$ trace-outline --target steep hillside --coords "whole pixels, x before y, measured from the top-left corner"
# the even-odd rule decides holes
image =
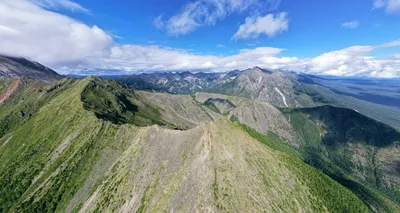
[[[4,102],[12,95],[14,91],[18,88],[20,81],[19,79],[0,79],[0,104]]]
[[[240,71],[234,71],[227,73],[193,73],[189,72],[165,73],[146,73],[138,75],[125,76],[120,78],[119,79],[131,87],[138,90],[163,91],[174,94],[191,94],[225,83],[232,81],[235,77],[241,73]]]
[[[135,96],[135,95],[131,90],[121,83],[114,81],[104,81],[94,77],[89,77],[90,81],[86,86],[81,95],[81,99],[85,109],[94,112],[97,118],[103,119],[111,122],[115,124],[121,124],[130,123],[139,126],[146,126],[154,124],[165,125],[167,124],[161,120],[160,115],[158,111],[150,106],[142,104]]]
[[[319,99],[313,94],[309,94],[303,91],[299,91],[301,85],[298,81],[297,77],[294,73],[281,71],[274,71],[263,69],[255,66],[254,68],[241,71],[235,71],[223,73],[192,73],[188,72],[178,73],[159,73],[135,75],[121,78],[121,80],[134,89],[156,91],[165,91],[174,94],[192,94],[199,92],[215,93],[234,96],[238,96],[268,102],[280,107],[295,107],[316,106],[321,102],[326,103],[327,100]]]
[[[206,92],[218,93],[227,95],[238,96],[271,103],[276,106],[283,107],[292,107],[290,108],[314,105],[312,98],[304,93],[297,93],[296,88],[298,84],[296,80],[296,75],[290,72],[274,71],[267,70],[256,67],[255,68],[242,71],[235,79],[230,82],[215,86],[204,90]]]
[[[83,80],[63,80],[50,87],[40,87],[31,82],[19,88],[1,108],[1,117],[11,115],[10,124],[19,123],[19,125],[6,126],[0,139],[0,212],[35,212],[92,212],[96,211],[121,212],[194,211],[205,212],[262,212],[370,212],[370,208],[349,190],[303,162],[297,156],[272,148],[279,145],[274,139],[268,139],[270,143],[262,144],[265,140],[230,122],[224,118],[213,117],[212,110],[194,101],[180,97],[174,100],[184,100],[182,108],[189,108],[183,114],[170,103],[162,109],[155,105],[146,105],[156,101],[151,97],[142,98],[146,93],[137,94],[118,83],[91,77]],[[172,130],[182,123],[188,122],[187,113],[199,110],[212,117],[204,116],[204,122],[200,122],[202,116],[190,120],[192,124],[199,122],[197,126],[186,130]],[[180,117],[172,119],[165,113],[175,113]],[[16,117],[22,110],[24,115],[29,109],[29,116]],[[28,98],[31,94],[37,101]],[[159,125],[153,125],[155,119]]]
[[[299,141],[297,140],[294,132],[290,124],[282,113],[277,108],[270,104],[265,102],[254,101],[250,99],[232,96],[228,96],[216,94],[200,93],[196,93],[194,97],[198,101],[216,112],[226,116],[232,120],[237,120],[241,123],[253,128],[259,132],[286,142],[294,146],[298,146]]]
[[[5,56],[0,55],[0,78],[28,78],[48,83],[52,83],[62,78],[62,76],[58,74],[54,71],[49,68],[42,65],[36,62],[30,61],[24,58],[20,58]]]
[[[284,211],[368,211],[357,198],[350,194],[343,188],[318,172],[298,161],[282,153],[272,150],[253,139],[239,128],[234,126],[226,121],[221,120],[216,123],[208,123],[187,131],[179,132],[152,127],[140,133],[142,140],[134,141],[118,160],[104,182],[92,193],[83,206],[83,212],[99,210],[114,211],[137,211],[141,212],[156,211],[168,211],[172,210],[186,212],[194,211],[229,212],[235,211],[239,212],[248,211],[254,212],[265,211],[269,212]],[[345,195],[337,200],[323,197],[329,194],[329,197],[336,194]],[[316,186],[320,183],[326,184],[323,190],[319,191]],[[345,202],[345,205],[337,205],[336,202]]]
[[[233,96],[238,96],[260,101],[267,102],[282,108],[296,108],[315,107],[328,104],[339,107],[354,109],[364,114],[394,127],[400,130],[400,108],[397,103],[399,102],[398,91],[398,81],[392,81],[388,82],[382,79],[368,80],[355,80],[349,79],[337,80],[302,74],[298,74],[286,71],[273,71],[255,67],[255,68],[239,71],[234,71],[223,73],[192,73],[188,72],[176,73],[158,73],[134,75],[121,78],[122,81],[132,88],[141,90],[154,91],[161,91],[176,94],[192,94],[200,92],[214,93]]]
[[[206,107],[199,103],[190,96],[186,95],[172,95],[164,93],[152,93],[140,91],[136,91],[135,93],[143,103],[157,108],[161,113],[162,119],[175,124],[182,129],[188,129],[193,128],[205,121],[215,121],[223,116]]]
[[[349,184],[348,188],[354,187],[358,190],[363,187],[355,182],[349,183],[346,177],[354,177],[357,181],[380,191],[399,203],[400,172],[399,168],[400,162],[400,133],[391,127],[372,119],[362,115],[352,110],[333,107],[329,106],[308,109],[282,110],[292,125],[299,138],[303,140],[302,145],[300,149],[307,162],[314,166],[323,170],[328,174],[344,184]]]
[[[9,89],[12,85],[13,84],[13,80],[11,79],[0,79],[0,96],[4,95]]]
[[[196,100],[204,104],[215,111],[229,118],[233,121],[245,124],[244,128],[252,134],[261,137],[266,136],[282,142],[271,146],[301,157],[306,162],[322,171],[353,191],[376,210],[383,212],[398,211],[398,185],[400,178],[398,167],[400,162],[399,149],[400,133],[391,127],[360,114],[352,110],[327,106],[305,109],[282,109],[283,114],[276,108],[268,103],[254,101],[249,99],[215,94],[197,93],[195,96]],[[270,140],[266,140],[267,144],[271,145]]]
[[[45,83],[28,79],[15,80],[13,79],[0,79],[0,83],[5,82],[0,87],[6,87],[6,91],[10,91],[10,88],[13,87],[13,82],[18,82],[18,85],[13,92],[8,94],[9,95],[0,105],[0,138],[6,133],[19,127],[31,119],[36,114],[39,109],[43,106],[57,94],[61,92],[67,87],[73,84],[75,81],[66,79],[49,86]],[[1,96],[7,95],[5,91]]]

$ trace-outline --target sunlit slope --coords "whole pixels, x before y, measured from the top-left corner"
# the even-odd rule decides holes
[[[85,202],[83,210],[90,212],[96,210],[153,212],[168,211],[189,212],[194,211],[205,212],[209,211],[216,212],[260,212],[264,211],[271,212],[315,211],[322,212],[355,211],[359,212],[368,211],[362,202],[348,190],[297,159],[270,148],[251,137],[240,128],[223,119],[213,123],[208,123],[187,131],[178,131],[152,127],[143,129],[137,133],[137,139],[132,141],[130,145],[117,161],[105,180]]]
[[[355,193],[374,210],[380,212],[400,212],[398,190],[399,178],[398,167],[400,160],[399,143],[400,133],[395,129],[352,110],[327,106],[304,109],[284,109],[280,110],[270,104],[237,97],[214,94],[198,93],[194,97],[209,108],[223,115],[232,121],[240,123],[245,129],[253,134],[263,137],[267,136],[281,142],[273,144],[269,138],[266,143],[271,146],[300,157],[306,162],[327,174]]]
[[[61,93],[67,88],[72,86],[76,81],[68,79],[62,80],[50,86],[41,82],[28,79],[22,79],[18,80],[10,79],[0,79],[0,88],[6,87],[6,91],[10,89],[15,81],[18,83],[17,88],[6,98],[4,102],[0,104],[0,138],[6,134],[30,120],[37,112],[41,107],[45,105],[56,96]]]
[[[252,137],[241,128],[222,118],[215,120],[207,119],[196,127],[185,130],[171,130],[181,127],[176,123],[167,120],[163,113],[168,112],[155,106],[147,106],[139,97],[125,89],[123,85],[90,77],[81,81],[66,80],[59,83],[45,94],[38,91],[39,103],[29,119],[24,120],[20,125],[6,130],[0,141],[0,211],[49,212],[91,212],[96,211],[107,212],[154,212],[165,211],[188,212],[192,211],[209,212],[299,212],[368,212],[369,210],[363,202],[351,192],[323,174],[304,163],[296,157],[271,148]],[[112,119],[101,117],[105,109],[116,114]],[[118,98],[121,94],[126,96],[128,103]],[[20,100],[16,106],[23,107],[24,100]],[[115,118],[128,119],[116,123]],[[131,104],[136,107],[133,111],[127,106]],[[190,101],[185,104],[193,108]]]

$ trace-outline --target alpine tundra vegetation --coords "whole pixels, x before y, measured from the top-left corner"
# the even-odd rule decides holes
[[[222,213],[227,212],[306,213],[400,213],[400,79],[399,0],[338,0],[334,1],[244,0],[115,1],[97,0],[0,0],[0,213],[48,212],[85,213],[99,212],[142,213],[165,212]]]
[[[83,79],[63,79],[50,84],[26,78],[20,78],[17,89],[0,105],[0,188],[1,212],[113,212],[117,211],[144,212],[174,211],[189,212],[258,212],[262,211],[273,212],[398,212],[400,176],[398,172],[400,133],[394,128],[362,115],[353,110],[328,106],[318,106],[314,108],[280,108],[267,102],[240,97],[208,93],[196,93],[192,95],[179,95],[133,90],[123,83],[91,76]],[[14,79],[6,78],[1,80],[3,95],[13,86]],[[312,97],[302,94],[303,99],[313,101]]]

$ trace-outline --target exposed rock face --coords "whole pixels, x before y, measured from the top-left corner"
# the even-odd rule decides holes
[[[4,56],[0,55],[0,78],[28,78],[48,83],[52,83],[55,81],[59,80],[63,77],[54,71],[49,68],[42,65],[36,62],[30,61],[24,58],[20,58]]]
[[[216,106],[219,110],[220,112],[225,113],[229,112],[235,109],[236,107],[232,102],[226,99],[218,98],[208,98],[204,103],[205,105],[209,105],[212,104]]]
[[[89,78],[82,80],[63,80],[50,87],[32,91],[30,86],[23,86],[9,103],[0,106],[1,124],[8,122],[12,128],[2,129],[0,152],[0,205],[1,211],[69,212],[204,212],[369,212],[368,207],[352,192],[303,162],[298,157],[270,147],[221,115],[213,115],[211,110],[190,96],[174,96],[167,94],[155,94],[137,93],[127,90],[123,85],[94,78]],[[26,106],[36,107],[29,118],[8,117]],[[240,110],[242,104],[249,100],[229,100],[235,107],[230,113]],[[108,111],[120,122],[97,115]],[[186,124],[189,129],[173,131],[170,127]],[[268,109],[274,117],[277,109],[269,105],[257,107]],[[156,119],[165,126],[153,125],[145,119]],[[246,118],[248,114],[238,111],[236,115]],[[130,103],[138,106],[128,113]],[[141,106],[151,106],[153,110],[141,109]],[[85,107],[84,102],[100,109]],[[267,122],[269,130],[274,130],[273,126]],[[26,88],[30,96],[24,96]],[[206,100],[213,97],[204,95]],[[199,114],[190,116],[191,112]]]
[[[302,107],[314,104],[311,97],[304,93],[300,93],[296,91],[299,83],[295,74],[290,72],[266,70],[256,67],[241,71],[233,71],[225,73],[201,73],[193,74],[188,72],[180,73],[166,73],[144,74],[125,77],[120,79],[135,89],[140,89],[162,91],[166,91],[175,94],[192,94],[198,92],[202,92],[215,93],[249,98],[267,102],[280,107]]]
[[[20,85],[20,80],[18,79],[16,80],[11,81],[10,85],[8,86],[7,84],[7,88],[4,89],[4,94],[0,93],[0,104],[1,104],[7,100],[13,93],[18,87],[19,83]]]
[[[185,73],[144,74],[130,86],[193,95],[176,95],[135,91],[120,82],[91,77],[82,80],[64,79],[48,86],[48,83],[62,78],[53,71],[37,63],[25,59],[0,56],[0,79],[0,95],[0,136],[0,212],[231,212],[399,212],[400,160],[400,133],[391,127],[349,109],[327,106],[303,109],[298,107],[325,104],[337,97],[328,92],[315,94],[315,85],[300,85],[299,76],[289,72],[272,71],[259,68],[223,73]],[[191,93],[205,91],[210,93]]]
[[[240,75],[235,79],[236,85],[231,90],[230,95],[241,96],[250,98],[271,103],[277,106],[284,107],[297,107],[301,105],[297,99],[298,98],[294,93],[295,76],[291,73],[275,71],[267,71],[256,67],[252,69],[246,70]],[[245,94],[247,95],[240,95]]]
[[[208,121],[216,120],[222,117],[222,115],[216,113],[206,107],[199,105],[191,96],[185,95],[173,95],[162,93],[136,92],[137,95],[139,95],[142,102],[146,103],[159,109],[161,109],[163,119],[167,121],[175,124],[185,129],[193,128],[203,122]]]
[[[306,180],[299,176],[296,170],[292,170],[291,166],[285,162],[284,157],[277,152],[268,149],[226,121],[220,120],[215,123],[203,124],[193,129],[181,132],[152,127],[140,130],[132,140],[132,142],[116,161],[108,177],[86,200],[80,212],[91,212],[95,210],[125,212],[157,212],[161,211],[192,212],[273,212],[278,211],[289,212],[293,210],[305,212],[315,211],[315,204],[314,199],[319,199],[309,188]],[[316,207],[327,210],[327,206]]]
[[[264,102],[256,101],[244,98],[238,97],[221,95],[217,94],[201,93],[196,93],[196,100],[202,103],[206,103],[214,100],[219,100],[217,104],[215,101],[211,102],[223,113],[228,113],[230,117],[232,116],[237,117],[240,122],[246,125],[255,129],[261,133],[266,134],[272,133],[277,135],[284,141],[286,141],[295,146],[297,146],[299,142],[295,137],[295,133],[287,120],[283,114],[274,106],[268,103]],[[226,103],[230,103],[227,107]],[[222,102],[224,104],[218,104]]]
[[[269,103],[280,108],[307,108],[325,105],[332,105],[338,107],[355,109],[363,114],[390,125],[400,130],[400,114],[398,91],[399,82],[395,80],[388,82],[385,80],[350,80],[352,79],[334,80],[310,75],[293,73],[288,71],[270,70],[254,67],[255,68],[239,71],[234,71],[222,73],[192,73],[188,72],[166,73],[158,73],[134,75],[121,78],[127,85],[134,89],[153,91],[161,91],[176,94],[193,94],[199,92],[212,93],[235,96],[238,96]],[[385,91],[384,95],[381,91]]]

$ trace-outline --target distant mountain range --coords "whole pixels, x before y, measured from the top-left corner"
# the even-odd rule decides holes
[[[286,107],[293,108],[315,107],[327,104],[356,110],[366,115],[400,129],[400,97],[399,80],[372,79],[340,78],[324,78],[316,76],[283,71],[273,71],[256,67],[251,69],[221,73],[193,73],[187,72],[143,74],[128,76],[116,77],[112,77],[113,79],[120,80],[132,88],[138,90],[144,90],[158,92],[166,92],[172,94],[192,94],[198,92],[216,93],[221,94],[244,97],[260,101],[268,102],[276,106],[284,108]]]
[[[111,80],[91,76],[81,79],[66,78],[50,83],[61,76],[34,62],[17,62],[7,58],[0,66],[8,67],[13,64],[15,70],[0,80],[0,95],[4,100],[0,105],[0,212],[235,212],[400,212],[400,132],[396,129],[398,108],[395,104],[379,104],[374,100],[358,97],[360,91],[377,94],[367,90],[373,85],[355,86],[356,82],[336,84],[326,79],[313,76],[259,68],[223,73],[160,73],[126,76]],[[395,99],[394,87],[385,92]],[[31,73],[40,73],[39,78]]]

